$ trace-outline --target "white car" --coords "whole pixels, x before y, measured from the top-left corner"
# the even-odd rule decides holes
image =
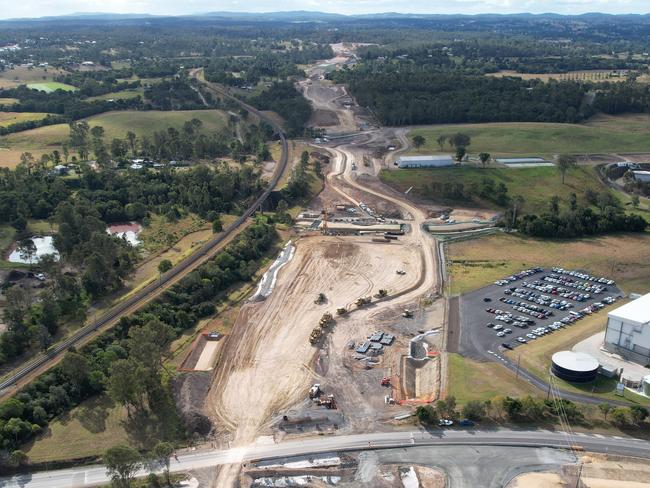
[[[534,334],[530,333],[526,334],[526,336],[527,338],[533,340],[531,339],[536,339],[536,336]]]
[[[501,331],[500,331],[495,334],[499,337],[504,337],[506,335],[505,332]]]
[[[453,421],[448,419],[440,419],[438,423],[439,426],[444,427],[448,427],[453,425]]]

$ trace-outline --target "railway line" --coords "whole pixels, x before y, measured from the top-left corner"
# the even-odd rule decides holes
[[[281,157],[267,188],[246,210],[239,218],[225,228],[223,232],[213,237],[200,248],[160,277],[111,309],[96,320],[80,329],[69,337],[59,342],[48,351],[8,374],[0,382],[0,398],[9,396],[25,383],[53,366],[70,347],[82,344],[98,332],[107,329],[116,323],[122,316],[134,312],[149,302],[163,291],[218,252],[222,244],[227,243],[244,224],[247,220],[266,200],[281,180],[288,164],[288,144],[283,128],[272,119],[253,107],[228,94],[207,86],[212,90],[234,101],[246,110],[273,127],[279,137],[282,148]]]

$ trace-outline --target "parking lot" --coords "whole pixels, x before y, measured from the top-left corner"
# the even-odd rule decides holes
[[[460,297],[460,322],[461,326],[460,353],[474,359],[492,358],[489,352],[521,347],[543,335],[560,332],[565,328],[570,327],[586,316],[611,306],[622,294],[614,282],[605,277],[591,276],[583,271],[566,270],[559,268],[534,268],[503,278],[490,285]]]

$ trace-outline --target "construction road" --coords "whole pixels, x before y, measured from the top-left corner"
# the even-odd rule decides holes
[[[354,451],[429,446],[439,449],[448,446],[514,446],[522,448],[550,448],[566,449],[570,446],[580,446],[580,450],[650,458],[650,442],[627,438],[580,434],[569,435],[563,432],[536,430],[435,430],[431,431],[415,431],[361,434],[341,436],[321,437],[314,439],[299,440],[270,445],[252,445],[226,450],[213,450],[199,451],[181,455],[171,461],[171,472],[180,472],[204,468],[284,457],[341,451]],[[0,479],[0,488],[72,488],[104,485],[110,482],[102,465],[35,473]],[[138,474],[142,476],[148,474],[143,471]]]
[[[279,136],[282,147],[282,154],[267,188],[240,217],[196,251],[175,266],[171,270],[118,304],[96,320],[86,325],[69,337],[56,344],[46,353],[39,356],[7,375],[0,383],[0,399],[14,393],[20,388],[56,364],[70,347],[82,345],[99,333],[115,325],[120,318],[136,311],[213,256],[239,232],[247,220],[265,201],[283,177],[288,161],[288,144],[283,130],[274,120],[252,107],[227,94],[222,94],[237,103],[250,113],[271,125]]]

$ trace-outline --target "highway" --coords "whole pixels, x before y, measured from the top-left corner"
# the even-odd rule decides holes
[[[111,309],[95,321],[83,327],[72,335],[53,346],[46,354],[40,355],[5,377],[0,383],[0,397],[17,390],[11,386],[20,386],[19,382],[33,373],[40,374],[55,364],[61,354],[73,346],[77,345],[86,338],[98,330],[115,322],[119,318],[125,314],[132,313],[155,297],[159,291],[175,281],[190,268],[196,267],[203,260],[223,242],[230,238],[262,204],[276,187],[283,175],[288,161],[288,144],[283,129],[273,120],[251,106],[227,94],[223,94],[250,112],[271,125],[279,136],[282,147],[281,157],[267,188],[248,208],[239,218],[207,242],[198,250],[183,260],[162,276]]]
[[[226,450],[210,450],[191,452],[179,455],[177,460],[172,458],[171,471],[179,472],[228,464],[277,458],[340,451],[354,451],[374,449],[403,448],[418,446],[434,446],[439,449],[448,446],[512,446],[524,448],[538,448],[547,447],[565,449],[570,445],[579,446],[586,451],[599,452],[650,458],[650,443],[644,440],[588,434],[574,434],[570,436],[563,432],[540,430],[442,430],[436,429],[432,431],[411,431],[374,433],[314,438],[284,442],[277,444],[254,445]],[[0,479],[0,488],[71,488],[96,486],[109,483],[104,467],[97,465],[76,468],[35,473]],[[141,471],[138,476],[144,476],[149,472]]]

